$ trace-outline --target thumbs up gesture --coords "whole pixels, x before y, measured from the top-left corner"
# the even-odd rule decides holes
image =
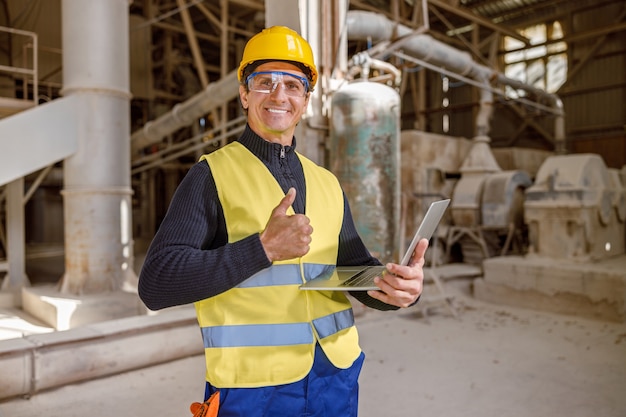
[[[286,195],[274,209],[271,214],[265,228],[260,235],[260,239],[267,256],[272,262],[300,257],[308,253],[313,229],[310,225],[310,219],[303,214],[287,215],[286,212],[295,200],[296,192],[295,188],[290,188]]]

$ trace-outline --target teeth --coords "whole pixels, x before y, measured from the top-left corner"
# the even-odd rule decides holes
[[[266,109],[270,112],[273,113],[279,113],[283,114],[288,112],[286,110],[274,109],[268,108],[270,109]]]

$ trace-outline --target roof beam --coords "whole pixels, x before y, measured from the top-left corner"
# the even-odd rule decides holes
[[[529,39],[521,35],[515,31],[497,24],[487,19],[477,15],[467,8],[460,6],[453,6],[440,0],[428,0],[429,8],[431,5],[457,15],[473,22],[514,38],[522,42],[526,45],[530,45]]]

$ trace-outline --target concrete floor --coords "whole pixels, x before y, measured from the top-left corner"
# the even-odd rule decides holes
[[[369,310],[356,309],[362,346],[367,356],[361,379],[360,417],[396,416],[497,417],[590,417],[626,417],[626,324],[607,322],[490,304],[471,298],[471,280],[448,281],[448,289],[454,296],[458,317],[453,317],[449,309],[436,305],[424,312],[416,309],[385,313]],[[203,357],[193,356],[160,365],[38,393],[30,398],[16,398],[0,403],[0,417],[23,417],[35,415],[50,417],[107,416],[142,417],[191,415],[187,407],[203,395]]]

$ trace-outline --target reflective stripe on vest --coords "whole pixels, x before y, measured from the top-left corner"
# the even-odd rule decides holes
[[[204,327],[201,329],[205,348],[252,346],[276,346],[287,345],[308,344],[313,343],[314,339],[313,333],[311,327],[308,323],[290,323],[285,324],[245,325],[210,327]]]
[[[313,320],[313,322],[320,338],[325,338],[342,330],[350,327],[354,325],[354,317],[352,309],[348,309],[323,317]]]
[[[248,279],[237,286],[237,288],[248,288],[277,285],[299,285],[303,282],[300,276],[300,265],[294,264],[279,264],[261,271]],[[305,282],[325,274],[334,269],[335,265],[302,264]]]
[[[251,346],[273,346],[286,345],[309,344],[314,342],[314,337],[311,327],[308,323],[290,323],[288,324],[267,324],[207,327],[201,329],[205,348]],[[317,332],[320,338],[324,338],[354,325],[353,311],[349,309],[313,320]]]
[[[274,263],[271,267],[257,273],[236,287],[217,296],[195,303],[204,341],[207,367],[207,380],[217,387],[250,387],[276,385],[294,382],[306,376],[312,366],[315,343],[318,342],[332,363],[339,368],[348,368],[360,354],[356,329],[350,303],[343,293],[331,291],[301,291],[298,286],[306,280],[314,278],[333,266],[336,261],[338,237],[343,217],[343,196],[337,180],[332,174],[299,155],[307,182],[306,213],[314,230],[309,253],[302,258]],[[230,244],[263,230],[272,211],[285,195],[264,164],[237,141],[205,157],[214,176],[226,223]],[[207,271],[207,277],[219,272]],[[294,214],[291,206],[286,214]]]

